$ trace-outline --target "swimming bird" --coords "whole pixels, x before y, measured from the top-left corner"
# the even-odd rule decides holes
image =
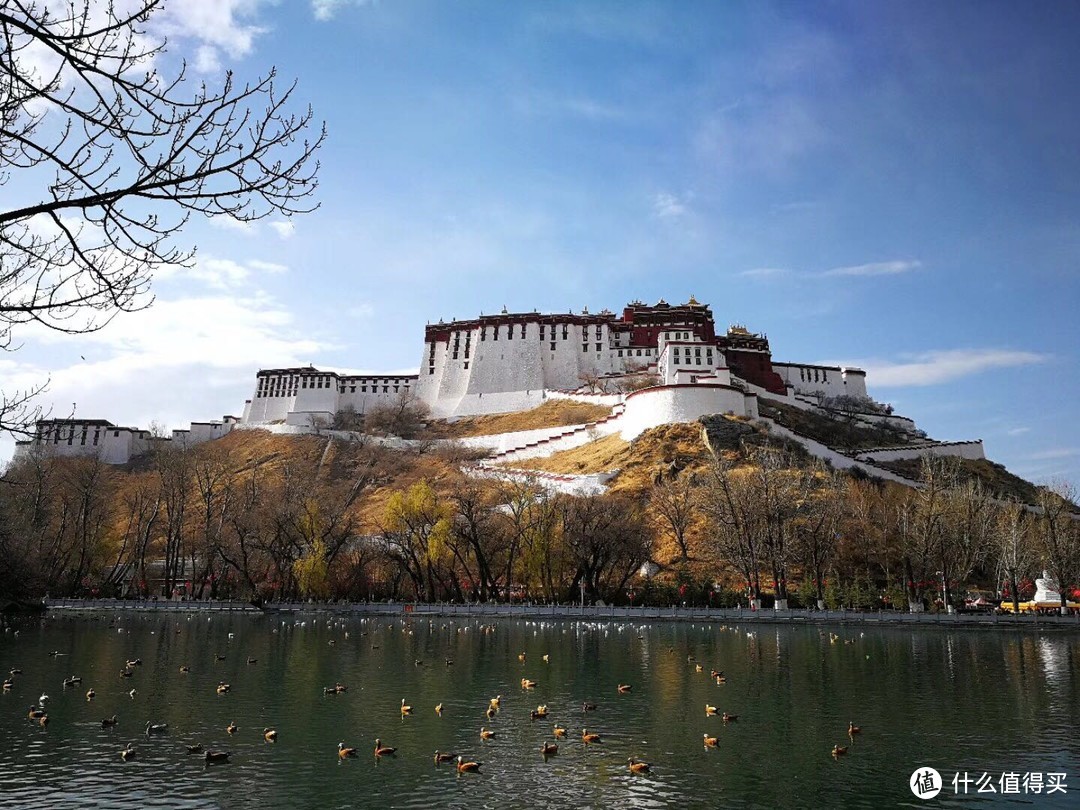
[[[103,729],[113,727],[117,724],[118,720],[116,715],[114,715],[110,718],[105,718],[101,720],[101,726]]]
[[[583,728],[582,733],[582,740],[586,743],[602,742],[600,735],[596,733],[588,733],[586,729]]]
[[[582,707],[582,712],[595,711],[597,708],[597,704],[588,702],[583,702]]]
[[[723,677],[724,675],[723,671],[719,671],[714,669],[710,673],[710,677],[714,678]]]
[[[535,709],[530,711],[530,716],[532,720],[542,719],[547,717],[548,713],[548,709],[546,705],[540,705]]]
[[[849,721],[848,734],[852,735],[861,733],[861,727],[854,725],[852,721]]]
[[[42,714],[38,719],[39,725],[43,727],[47,725],[49,721],[49,718],[47,714]]]
[[[93,700],[96,695],[95,689],[91,688],[86,693],[86,697],[87,701]]]
[[[145,727],[145,732],[147,736],[156,733],[166,733],[168,728],[168,723],[158,724],[154,724],[148,720]]]
[[[726,677],[722,675],[718,675],[717,677],[716,675],[716,681],[717,685],[722,685],[726,683]]]
[[[236,725],[234,721],[230,721],[230,723],[225,730],[230,734],[234,734],[238,730],[238,726]]]
[[[374,755],[378,757],[394,755],[396,751],[395,747],[382,746],[381,739],[375,739]]]
[[[10,691],[13,687],[14,683],[13,679],[9,678],[3,681],[2,687],[3,691]]]
[[[322,691],[324,695],[332,695],[337,693],[337,690],[333,687],[324,687]]]
[[[699,664],[698,664],[696,665],[695,666],[695,672],[700,673],[704,671],[703,666]]]
[[[130,690],[128,694],[131,699],[135,699],[134,698],[136,694],[136,688],[135,690],[134,688]]]
[[[618,693],[623,694],[628,693],[632,690],[632,685],[628,684],[619,684],[617,688]]]
[[[263,736],[266,741],[271,743],[276,742],[278,733],[276,729],[268,728],[264,728]]]
[[[708,716],[713,716],[717,714],[717,707],[706,704],[705,707],[705,714]]]
[[[204,751],[203,744],[198,743],[191,745],[187,745],[186,748],[188,754],[202,754]]]
[[[558,750],[558,745],[555,743],[544,742],[541,747],[540,751],[544,757],[557,754]]]
[[[703,733],[703,739],[704,745],[706,748],[718,746],[718,738],[714,736],[710,736],[706,733]]]
[[[846,755],[848,751],[848,747],[844,746],[834,745],[832,751],[832,755],[835,757]]]
[[[496,731],[488,730],[483,726],[480,731],[480,737],[483,739],[490,739],[496,737]]]
[[[41,707],[35,706],[30,706],[28,713],[28,719],[36,720],[45,715],[45,711]]]
[[[567,733],[566,727],[562,727],[557,724],[554,727],[554,737],[559,738],[565,738]]]
[[[17,668],[13,668],[9,670],[10,676],[14,677],[14,676],[23,674],[22,670]]]
[[[205,751],[204,759],[207,764],[218,763],[224,763],[228,762],[230,756],[230,752],[224,751],[212,751]]]
[[[486,710],[485,713],[488,718],[491,719],[495,717],[497,713],[497,709],[493,706],[489,706]]]
[[[357,750],[353,747],[346,747],[343,741],[338,744],[338,755],[341,760],[350,757],[357,757]]]
[[[440,703],[435,706],[435,712],[436,714],[441,716],[443,709],[443,705],[444,704]]]
[[[412,713],[412,707],[406,704],[405,698],[402,698],[401,705],[401,715],[408,715]]]
[[[246,661],[247,665],[252,665],[257,663],[257,658],[252,657],[248,657]]]
[[[438,765],[442,763],[453,761],[456,755],[446,752],[440,752],[437,748],[434,755],[434,763]]]
[[[216,654],[215,656],[215,660],[218,661],[222,661],[226,660],[226,656],[223,654]]]
[[[490,706],[494,708],[499,708],[501,705],[501,694],[490,700]]]
[[[722,719],[724,723],[734,722],[738,720],[738,715],[734,715],[724,712],[722,716]]]
[[[628,758],[628,765],[630,772],[640,774],[649,772],[651,767],[649,763],[638,761],[633,758]]]
[[[457,761],[457,769],[459,773],[470,772],[478,772],[482,763],[471,761],[464,761],[463,756],[458,756]]]
[[[123,678],[128,678],[133,677],[134,673],[132,669],[126,668],[121,669],[119,675]]]
[[[520,662],[524,663],[526,660],[526,654],[527,653],[523,652],[519,654],[518,658]]]
[[[182,673],[189,673],[190,671],[190,667],[185,665],[183,665],[179,667],[179,672]]]
[[[78,676],[73,675],[68,678],[66,678],[63,682],[65,688],[71,686],[73,686],[77,684],[81,684],[82,678]]]
[[[219,682],[216,688],[217,694],[224,694],[228,693],[231,689],[231,685],[224,682]]]
[[[334,688],[335,693],[344,693],[348,691],[348,686],[339,682],[336,682]]]
[[[142,665],[141,659],[137,659],[126,661],[126,667],[130,669]]]
[[[522,688],[527,689],[532,689],[536,687],[537,683],[538,682],[525,678],[524,677],[521,681]]]
[[[125,749],[120,752],[120,756],[123,761],[128,761],[134,759],[136,755],[134,746],[129,742]]]
[[[550,658],[548,654],[543,654],[542,659],[545,663],[549,663]]]

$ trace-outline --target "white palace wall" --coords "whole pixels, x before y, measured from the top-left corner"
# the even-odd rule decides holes
[[[848,396],[862,398],[867,397],[865,381],[865,372],[859,369],[803,364],[782,363],[773,361],[772,368],[783,379],[786,384],[792,386],[797,393],[811,395],[821,392],[828,396]]]
[[[620,421],[620,435],[625,440],[632,440],[646,430],[664,424],[695,421],[702,416],[719,413],[730,413],[754,418],[758,416],[756,395],[744,393],[734,387],[712,384],[691,384],[685,385],[661,386],[639,390],[626,396],[625,409]]]

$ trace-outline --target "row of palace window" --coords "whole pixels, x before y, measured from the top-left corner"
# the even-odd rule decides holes
[[[800,379],[805,382],[827,382],[827,373],[825,369],[821,369],[821,374],[820,381],[818,375],[819,369],[815,368],[811,369],[800,367]],[[813,373],[813,377],[811,381],[811,370]]]
[[[55,445],[59,444],[61,439],[64,438],[62,430],[58,428],[52,431],[51,430],[52,442]],[[96,447],[102,434],[100,428],[95,428],[92,438],[92,445]],[[86,446],[88,435],[88,427],[83,427],[81,431],[80,441],[80,445]],[[66,439],[67,445],[72,446],[76,431],[73,426],[68,432]],[[119,430],[113,430],[114,437],[119,437]],[[48,443],[48,433],[44,438],[44,443]],[[42,443],[40,437],[37,443]]]
[[[295,378],[288,380],[283,384],[280,378],[265,386],[261,382],[256,394],[256,398],[288,396],[295,396],[297,391]],[[328,377],[324,386],[322,378],[316,378],[309,387],[307,378],[301,378],[300,388],[332,388]],[[387,378],[382,380],[382,392],[387,394],[392,383],[394,393],[400,392],[401,380],[393,380]],[[346,393],[346,385],[351,393],[356,393],[358,384],[354,382],[338,384],[338,393]],[[376,394],[379,390],[379,385],[377,380],[370,384],[371,392]],[[368,384],[360,384],[360,393],[368,393]],[[405,383],[404,387],[407,391],[410,387]]]

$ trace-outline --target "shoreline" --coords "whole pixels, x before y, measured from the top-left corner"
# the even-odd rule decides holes
[[[1080,615],[944,614],[940,613],[862,612],[842,610],[753,610],[741,608],[637,607],[615,606],[473,604],[437,603],[274,603],[258,607],[247,602],[217,601],[48,599],[41,601],[45,611],[181,613],[241,613],[252,615],[322,614],[395,617],[483,618],[578,619],[633,622],[732,622],[779,625],[862,625],[900,627],[970,627],[1036,631],[1080,631]]]

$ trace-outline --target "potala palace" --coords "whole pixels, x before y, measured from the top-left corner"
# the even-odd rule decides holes
[[[880,406],[867,395],[865,372],[860,369],[773,361],[767,337],[735,324],[719,334],[710,307],[691,298],[684,304],[632,302],[618,314],[606,310],[576,314],[502,313],[427,325],[417,375],[348,375],[311,367],[262,369],[257,374],[252,398],[244,403],[242,417],[194,424],[187,430],[174,431],[170,440],[190,445],[216,438],[234,429],[263,428],[277,432],[300,433],[327,429],[340,411],[350,409],[359,414],[412,397],[426,405],[434,419],[444,419],[529,410],[551,399],[574,399],[612,407],[609,417],[587,425],[555,427],[464,440],[495,452],[498,462],[548,454],[617,432],[629,441],[647,429],[671,422],[688,422],[713,413],[758,418],[758,398],[829,413],[831,404],[843,401],[846,418],[870,424],[889,424],[912,438],[901,446],[878,448],[847,456],[794,435],[813,453],[844,467],[867,465],[873,474],[883,473],[871,464],[932,453],[983,458],[982,441],[942,442],[923,440],[913,421]],[[97,454],[110,463],[123,463],[149,447],[154,438],[136,428],[119,428],[104,420],[43,420],[32,440],[20,443],[19,453],[36,446],[64,454]],[[781,435],[791,432],[776,423],[769,428]]]

